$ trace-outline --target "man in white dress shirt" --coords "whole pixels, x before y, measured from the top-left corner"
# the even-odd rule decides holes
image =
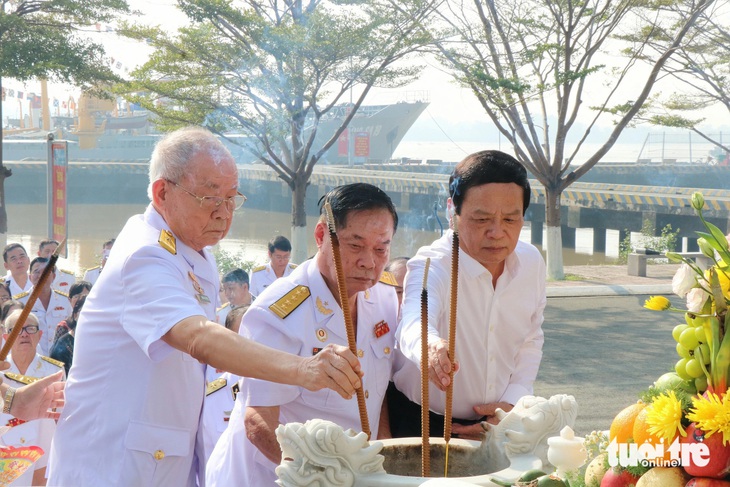
[[[37,317],[43,336],[40,341],[39,352],[43,355],[49,355],[54,338],[57,325],[71,314],[72,306],[66,294],[51,288],[55,275],[55,266],[33,305],[31,310]],[[49,260],[42,257],[35,257],[31,263],[30,268],[30,279],[34,287],[39,282],[41,275]],[[17,300],[26,304],[30,294]]]
[[[7,359],[11,367],[3,372],[3,381],[13,387],[21,387],[35,382],[44,377],[63,371],[63,363],[37,353],[37,346],[43,333],[39,328],[37,319],[31,312],[24,324],[23,329],[11,348],[10,354]],[[19,486],[28,485],[45,485],[45,473],[51,442],[56,426],[54,419],[44,418],[26,422],[6,413],[1,413],[0,418],[0,426],[10,426],[11,430],[0,437],[0,445],[8,447],[19,447],[38,446],[42,448],[44,453],[38,461],[19,478],[9,485]],[[3,338],[7,340],[9,334],[13,329],[21,313],[20,309],[16,310],[7,317],[5,324],[5,334]]]
[[[394,288],[379,281],[389,258],[390,245],[397,226],[397,216],[390,198],[381,190],[369,184],[358,183],[334,188],[325,197],[332,205],[340,247],[349,305],[355,330],[358,353],[364,373],[363,386],[368,417],[373,439],[390,437],[383,399],[391,376],[395,328],[398,306]],[[332,421],[347,429],[361,430],[358,403],[353,400],[348,401],[329,391],[310,392],[300,387],[244,378],[228,427],[219,440],[206,467],[206,487],[245,486],[267,487],[276,485],[275,467],[281,462],[281,450],[274,434],[278,424],[320,418]],[[325,220],[322,216],[313,231],[319,253],[299,267],[289,276],[279,279],[257,298],[242,319],[241,333],[258,342],[305,357],[318,355],[327,344],[347,344],[347,332],[340,302],[331,241]]]
[[[8,272],[4,279],[9,288],[11,296],[16,300],[24,293],[29,291],[32,287],[28,274],[30,260],[24,247],[18,243],[11,243],[4,248],[3,255],[5,268]]]
[[[394,384],[407,398],[396,414],[391,410],[391,418],[404,420],[392,426],[394,436],[420,436],[420,420],[421,294],[425,261],[431,259],[428,281],[428,361],[430,384],[431,435],[442,436],[445,395],[451,368],[455,366],[452,433],[461,437],[480,438],[485,428],[481,421],[496,422],[495,412],[498,407],[508,412],[520,397],[531,394],[541,360],[544,337],[541,329],[546,301],[544,260],[536,247],[518,240],[531,193],[526,171],[513,157],[498,151],[483,151],[468,156],[456,166],[450,180],[450,197],[447,202],[452,221],[451,228],[457,227],[459,240],[458,290],[455,351],[456,363],[448,354],[451,273],[453,229],[429,246],[423,247],[408,261],[401,323],[397,334],[398,346],[407,359],[404,366],[394,374]],[[407,422],[410,413],[415,418],[415,422]]]
[[[84,487],[113,486],[157,486],[194,487],[203,471],[198,434],[201,410],[205,393],[205,364],[240,375],[298,384],[312,390],[330,386],[349,398],[360,384],[358,359],[344,347],[328,347],[321,356],[303,358],[277,351],[248,340],[214,322],[219,286],[217,267],[210,248],[228,234],[234,212],[246,199],[238,191],[239,174],[233,157],[219,139],[205,129],[192,127],[172,132],[158,142],[150,159],[148,195],[151,201],[144,214],[131,217],[119,235],[103,271],[87,298],[76,329],[73,363],[66,389],[66,403],[53,441],[49,463],[49,485]]]
[[[253,268],[251,274],[250,291],[253,296],[258,296],[270,285],[277,279],[283,277],[288,276],[298,266],[289,263],[292,249],[290,242],[286,237],[279,235],[271,240],[268,244],[268,252],[269,262],[265,265]]]

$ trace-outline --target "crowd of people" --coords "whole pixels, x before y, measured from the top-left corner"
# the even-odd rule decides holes
[[[531,393],[542,355],[546,268],[538,250],[518,239],[531,191],[524,168],[512,157],[496,150],[471,154],[456,166],[449,183],[450,230],[430,245],[414,251],[412,258],[389,255],[399,223],[396,208],[388,194],[371,184],[357,183],[332,188],[320,200],[321,217],[312,231],[318,252],[300,265],[290,264],[291,243],[280,234],[269,242],[267,265],[220,273],[210,249],[228,233],[234,213],[246,199],[238,190],[238,173],[234,159],[218,139],[205,129],[189,127],[169,134],[158,143],[150,160],[148,195],[151,201],[144,214],[133,216],[115,239],[105,243],[100,266],[78,281],[55,269],[32,309],[8,361],[13,365],[4,380],[21,377],[32,380],[60,369],[66,372],[65,405],[58,420],[38,419],[36,437],[48,451],[31,480],[34,485],[83,486],[113,485],[204,486],[274,486],[281,452],[274,433],[279,424],[322,418],[359,431],[362,427],[355,391],[363,391],[372,439],[420,435],[421,294],[425,261],[431,259],[428,281],[428,366],[432,436],[443,435],[445,392],[453,379],[453,436],[480,439],[499,408],[508,412],[521,396]],[[13,328],[19,307],[27,300],[57,243],[45,240],[31,263],[20,244],[8,245],[3,254],[8,275],[0,295],[5,301],[0,311],[6,331]],[[456,336],[454,357],[448,350],[453,241],[458,243]],[[352,324],[357,346],[355,354],[349,350],[346,323]],[[329,206],[334,222],[327,221],[324,206]]]

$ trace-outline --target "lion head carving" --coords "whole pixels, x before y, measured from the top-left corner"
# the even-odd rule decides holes
[[[369,444],[366,433],[356,433],[351,429],[346,431],[333,422],[314,418],[304,423],[290,423],[279,426],[276,430],[276,436],[282,450],[282,463],[275,469],[279,479],[278,484],[287,487],[293,487],[305,485],[316,487],[350,487],[354,485],[355,475],[364,475],[384,473],[383,464],[384,458],[379,453],[382,448],[382,443],[376,442]]]

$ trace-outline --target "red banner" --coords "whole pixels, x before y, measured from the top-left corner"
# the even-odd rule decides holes
[[[67,142],[63,141],[51,142],[50,181],[50,199],[51,209],[50,218],[51,226],[50,237],[60,242],[66,239],[68,227],[67,204],[67,188],[68,160]],[[61,252],[65,253],[65,248]]]
[[[342,157],[346,157],[348,154],[348,141],[349,143],[348,134],[348,129],[345,129],[340,135],[338,139],[338,156]]]
[[[368,132],[359,132],[355,134],[354,147],[354,157],[369,157],[370,153],[370,136]]]

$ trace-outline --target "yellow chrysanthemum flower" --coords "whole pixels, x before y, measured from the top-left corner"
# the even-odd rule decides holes
[[[728,276],[727,269],[724,270],[717,267],[718,266],[713,266],[718,277],[718,279],[723,295],[727,296],[730,292],[730,277]],[[706,269],[704,273],[704,278],[709,287],[710,279],[710,269]]]
[[[672,441],[678,433],[683,437],[687,435],[681,423],[682,417],[682,404],[676,396],[674,391],[670,391],[655,398],[653,402],[649,407],[647,414],[646,422],[649,427],[649,431],[651,434],[664,439],[668,442]]]
[[[693,406],[686,418],[695,423],[698,428],[704,431],[706,436],[708,437],[717,432],[723,433],[723,445],[726,445],[730,440],[730,401],[726,393],[721,400],[717,394],[712,393],[708,393],[707,397],[701,396],[695,396],[693,399]]]
[[[652,296],[644,302],[644,307],[651,310],[660,311],[668,310],[671,306],[669,299],[663,296]]]

